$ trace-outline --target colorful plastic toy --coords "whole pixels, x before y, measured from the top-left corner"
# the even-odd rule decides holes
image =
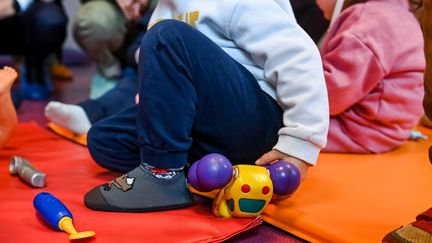
[[[70,240],[81,239],[95,236],[95,232],[91,231],[77,232],[73,225],[73,218],[71,213],[64,204],[51,194],[47,192],[41,192],[34,197],[33,204],[35,209],[50,226],[55,229],[59,231],[64,231],[70,234],[69,238]]]
[[[23,180],[27,182],[34,187],[36,187],[41,188],[45,186],[46,176],[45,174],[38,170],[33,166],[32,166],[30,162],[23,158],[18,156],[13,156],[11,159],[9,166],[9,171],[11,175],[19,175]]]
[[[251,218],[260,215],[267,205],[272,199],[274,194],[284,196],[294,193],[300,183],[300,173],[296,166],[291,163],[284,161],[278,161],[265,167],[252,165],[238,165],[232,166],[230,161],[225,156],[213,153],[205,156],[193,164],[190,168],[188,174],[189,187],[192,192],[203,196],[213,198],[213,213],[218,217],[232,218],[230,217]]]

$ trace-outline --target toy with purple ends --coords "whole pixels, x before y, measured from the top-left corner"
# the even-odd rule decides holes
[[[193,164],[189,170],[188,177],[190,183],[194,185],[195,189],[202,191],[211,191],[222,187],[226,185],[232,178],[233,170],[231,162],[224,156],[220,154],[215,153],[211,153],[203,157],[199,160]]]
[[[281,160],[265,166],[247,165],[238,165],[232,166],[230,161],[222,155],[218,154],[209,154],[196,162],[189,168],[188,179],[191,191],[194,193],[214,199],[213,206],[213,213],[219,217],[243,217],[248,218],[255,217],[261,213],[270,201],[274,202],[285,198],[295,192],[300,184],[301,175],[297,167],[292,163]]]
[[[213,153],[205,156],[191,165],[188,174],[188,181],[196,190],[204,192],[212,191],[213,190],[224,187],[231,179],[233,175],[233,168],[231,163],[224,155]],[[271,179],[273,183],[274,189],[273,193],[280,195],[289,195],[295,192],[300,185],[301,177],[300,172],[294,164],[282,160],[280,160],[264,166],[269,170]]]

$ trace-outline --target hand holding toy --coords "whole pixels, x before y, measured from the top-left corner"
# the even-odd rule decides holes
[[[218,154],[210,154],[195,162],[190,168],[188,174],[188,179],[192,191],[197,194],[214,198],[213,209],[213,213],[217,216],[229,218],[233,216],[245,218],[255,217],[261,213],[272,199],[273,195],[278,195],[285,196],[294,193],[300,183],[300,172],[296,166],[291,163],[282,160],[265,166],[247,165],[238,165],[232,166],[230,161],[222,155]]]
[[[9,166],[9,171],[11,175],[16,175],[18,174],[23,180],[27,182],[31,185],[35,187],[41,188],[45,186],[45,183],[46,175],[32,166],[30,162],[21,157],[17,156],[13,156],[11,159]]]
[[[50,226],[59,231],[64,231],[70,234],[69,239],[72,240],[85,238],[95,236],[95,232],[91,231],[79,232],[76,231],[73,225],[73,218],[71,213],[64,204],[51,194],[47,192],[41,192],[34,197],[33,204],[35,209]]]
[[[290,195],[295,192],[295,190],[299,187],[300,183],[300,179],[301,177],[300,172],[296,166],[292,163],[281,160],[276,162],[265,166],[269,171],[274,187],[274,193],[280,195]]]

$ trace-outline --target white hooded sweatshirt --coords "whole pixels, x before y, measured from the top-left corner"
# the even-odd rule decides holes
[[[284,110],[283,117],[284,127],[280,128],[278,141],[274,148],[284,153],[314,165],[320,150],[326,143],[329,119],[328,100],[320,54],[315,44],[296,22],[290,3],[286,0],[160,0],[150,20],[149,27],[164,19],[177,19],[187,23],[201,32],[213,41],[234,59],[240,63],[253,74],[263,91],[273,97]]]

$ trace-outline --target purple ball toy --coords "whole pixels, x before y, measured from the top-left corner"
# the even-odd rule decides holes
[[[199,186],[204,189],[209,191],[220,188],[224,187],[231,179],[233,174],[233,170],[231,162],[224,156],[220,154],[215,153],[211,153],[201,158],[196,164],[196,178],[199,183]]]
[[[270,174],[273,184],[273,193],[280,195],[289,195],[295,192],[299,185],[300,185],[300,181],[301,177],[300,172],[296,166],[292,163],[280,160],[272,164],[265,166],[269,170]]]
[[[197,176],[197,172],[196,168],[197,168],[198,161],[194,162],[196,163],[191,164],[193,165],[189,168],[188,175],[188,180],[192,187],[199,191],[204,192],[209,191],[202,187]]]

